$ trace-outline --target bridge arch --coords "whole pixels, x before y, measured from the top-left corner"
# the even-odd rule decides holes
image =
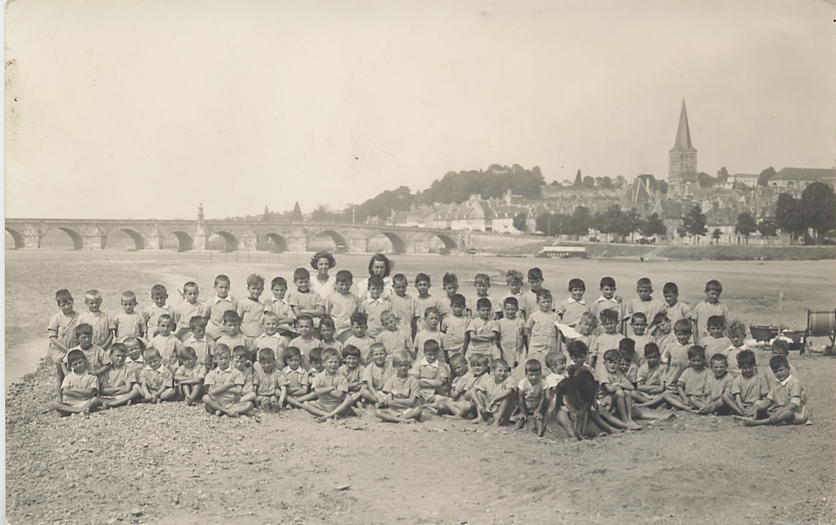
[[[349,246],[345,236],[338,232],[333,230],[321,230],[314,233],[309,240],[309,249],[313,249],[310,245],[315,243],[316,240],[324,238],[329,238],[334,244],[333,250],[338,253],[346,252]]]
[[[108,232],[105,237],[104,244],[104,248],[108,248],[111,240],[111,235],[120,232],[125,234],[133,241],[135,250],[141,250],[145,248],[145,240],[140,233],[133,229],[125,227],[126,228],[116,228]]]
[[[446,234],[440,233],[435,233],[431,240],[436,240],[440,241],[443,245],[441,249],[440,248],[440,253],[447,255],[453,251],[458,249],[458,245],[453,238]]]
[[[229,252],[235,251],[238,249],[239,239],[231,232],[223,230],[213,232],[207,240],[207,245],[211,246],[216,243],[218,238],[224,241],[222,251]]]
[[[75,230],[71,228],[67,227],[62,227],[59,226],[55,227],[49,228],[43,232],[42,241],[49,238],[52,231],[59,230],[65,233],[70,239],[72,243],[72,250],[78,250],[82,249],[83,245],[83,238],[81,234]]]
[[[5,227],[5,231],[12,237],[14,245],[14,249],[20,249],[25,247],[25,243],[24,236],[18,231],[12,228]]]
[[[285,237],[277,233],[267,233],[263,238],[263,240],[267,246],[267,249],[274,252],[283,252],[288,251],[288,246],[287,241]]]
[[[177,241],[177,251],[185,251],[192,250],[194,246],[194,241],[191,235],[183,231],[172,231],[171,233]]]
[[[406,252],[406,243],[402,237],[394,233],[385,231],[383,232],[378,232],[367,241],[369,251],[377,251],[386,252],[392,254],[401,254]],[[389,247],[385,247],[388,243]]]

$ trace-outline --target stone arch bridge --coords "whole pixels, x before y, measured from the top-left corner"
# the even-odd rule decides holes
[[[99,250],[107,247],[108,237],[119,230],[132,239],[137,250],[162,250],[164,239],[173,237],[177,242],[178,250],[207,250],[210,238],[222,237],[227,251],[262,249],[276,251],[307,251],[315,238],[330,237],[339,251],[357,253],[370,252],[369,244],[372,239],[387,238],[390,244],[392,253],[426,253],[432,251],[443,253],[457,252],[466,249],[464,232],[448,230],[382,225],[306,222],[292,223],[222,220],[155,220],[129,219],[125,220],[51,219],[22,219],[6,218],[5,229],[13,238],[15,248],[40,248],[43,237],[51,230],[61,230],[69,236],[75,249]]]

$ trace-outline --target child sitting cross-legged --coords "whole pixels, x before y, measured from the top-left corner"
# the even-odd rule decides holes
[[[597,401],[599,414],[611,425],[617,428],[624,428],[632,430],[637,430],[641,428],[633,419],[633,407],[632,398],[628,392],[634,388],[619,370],[619,362],[620,358],[618,350],[610,349],[603,354],[604,372],[598,377],[599,383],[599,389]]]
[[[423,348],[423,356],[416,361],[409,373],[418,380],[419,388],[418,397],[425,402],[432,403],[437,393],[442,395],[446,393],[446,387],[450,374],[450,367],[444,362],[439,360],[440,348],[438,341],[432,339],[425,342]]]
[[[392,362],[396,373],[388,378],[382,389],[383,399],[376,404],[375,415],[383,421],[396,423],[420,421],[422,410],[418,396],[420,388],[419,380],[410,374],[411,365],[408,354],[404,352],[398,352],[393,355]]]
[[[361,377],[362,387],[358,393],[354,395],[355,401],[360,400],[374,404],[378,403],[384,399],[383,387],[388,379],[393,373],[392,365],[388,358],[385,346],[381,343],[374,343],[371,347],[372,357],[372,361],[365,366]]]
[[[305,410],[316,417],[316,422],[322,422],[340,416],[354,415],[351,409],[353,398],[348,395],[348,382],[345,376],[339,373],[340,361],[339,355],[336,350],[327,349],[322,352],[322,362],[325,368],[314,377],[312,384],[313,389],[317,396],[316,400],[307,401],[302,405]]]
[[[110,348],[110,354],[111,366],[100,376],[100,393],[99,397],[102,407],[107,408],[130,404],[132,400],[141,398],[142,394],[139,384],[139,377],[135,368],[126,365],[127,347],[121,343],[114,343]]]
[[[511,371],[510,367],[504,359],[497,359],[492,362],[493,373],[492,377],[479,381],[475,384],[473,397],[476,405],[477,415],[475,422],[482,420],[487,421],[496,426],[500,426],[507,421],[515,406],[516,397],[515,393],[516,387],[510,377]]]
[[[487,362],[487,357],[478,353],[471,358],[472,371],[468,369],[467,359],[460,353],[454,353],[451,357],[451,366],[455,376],[451,382],[451,390],[448,396],[437,395],[431,409],[437,411],[438,414],[448,414],[462,418],[468,418],[475,410],[475,404],[470,397],[470,393],[474,385],[485,373],[488,368],[482,364]]]
[[[181,349],[178,353],[179,359],[182,364],[178,367],[174,374],[174,382],[177,390],[180,396],[186,404],[190,406],[195,404],[201,397],[203,389],[203,384],[206,374],[206,370],[203,364],[198,362],[198,357],[194,347],[188,346]]]
[[[764,376],[758,373],[755,354],[752,350],[744,349],[736,353],[737,366],[739,370],[739,374],[733,378],[724,399],[726,403],[735,415],[750,418],[755,418],[757,410],[757,405],[769,393],[769,386]]]
[[[205,409],[210,413],[218,416],[225,415],[232,417],[237,417],[241,414],[251,410],[253,406],[252,402],[241,402],[240,398],[245,381],[244,375],[236,368],[232,366],[232,352],[229,347],[223,344],[218,344],[215,349],[215,361],[217,366],[207,374],[204,383],[207,392],[203,399]]]
[[[162,358],[159,352],[154,347],[148,347],[143,354],[144,367],[140,373],[140,383],[142,395],[146,402],[157,403],[175,399],[177,393],[173,384],[173,375],[170,367],[162,365]]]
[[[344,364],[339,367],[339,373],[346,377],[349,396],[355,396],[359,394],[363,385],[362,378],[364,367],[360,364],[361,356],[360,350],[352,345],[346,345],[342,350],[342,355]]]
[[[681,401],[689,410],[696,411],[701,411],[707,406],[708,396],[707,383],[709,372],[705,365],[705,352],[703,347],[694,345],[689,348],[688,352],[689,366],[683,371],[678,380],[676,385],[678,394]]]
[[[801,383],[791,372],[790,366],[785,356],[777,355],[770,358],[769,366],[776,379],[770,386],[769,392],[765,399],[757,403],[757,412],[755,418],[740,418],[746,426],[786,424],[803,424],[808,422],[810,416],[807,404],[806,389]]]
[[[302,367],[302,356],[299,348],[291,346],[286,349],[285,355],[286,365],[282,371],[288,381],[286,403],[294,408],[303,408],[303,403],[316,398],[316,393],[310,391],[309,371]]]
[[[98,378],[87,372],[87,361],[84,352],[75,348],[67,353],[66,359],[69,364],[69,370],[63,378],[61,388],[61,400],[49,402],[48,407],[57,411],[60,415],[64,416],[76,413],[87,413],[96,407],[99,403],[98,392]]]
[[[706,383],[707,398],[705,405],[699,412],[702,415],[715,413],[723,415],[729,414],[730,412],[726,402],[728,398],[726,397],[731,385],[732,377],[728,372],[728,365],[726,356],[722,353],[714,353],[709,360],[710,372],[707,376]]]
[[[258,352],[258,360],[253,366],[253,378],[256,396],[255,406],[264,411],[275,412],[281,410],[287,396],[288,380],[284,373],[277,366],[277,360],[272,348],[261,348]]]

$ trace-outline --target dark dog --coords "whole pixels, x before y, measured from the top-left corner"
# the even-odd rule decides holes
[[[611,427],[602,421],[595,406],[598,384],[589,370],[584,367],[579,367],[572,365],[567,370],[568,377],[560,382],[556,387],[557,401],[557,407],[565,407],[573,423],[573,430],[577,439],[587,439],[590,434],[589,424],[590,418],[603,430],[607,431]]]

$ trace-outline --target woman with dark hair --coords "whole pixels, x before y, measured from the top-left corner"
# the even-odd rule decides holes
[[[336,260],[330,252],[322,250],[315,253],[310,260],[310,265],[317,272],[312,277],[310,283],[311,290],[315,292],[324,299],[334,291],[335,281],[335,277],[328,274],[329,270],[336,266]]]
[[[392,280],[390,275],[394,267],[394,262],[389,259],[385,254],[377,253],[370,258],[368,268],[369,276],[378,275],[384,280],[384,289],[381,297],[388,297],[392,292]],[[357,281],[357,293],[358,297],[364,298],[368,297],[368,277]]]

